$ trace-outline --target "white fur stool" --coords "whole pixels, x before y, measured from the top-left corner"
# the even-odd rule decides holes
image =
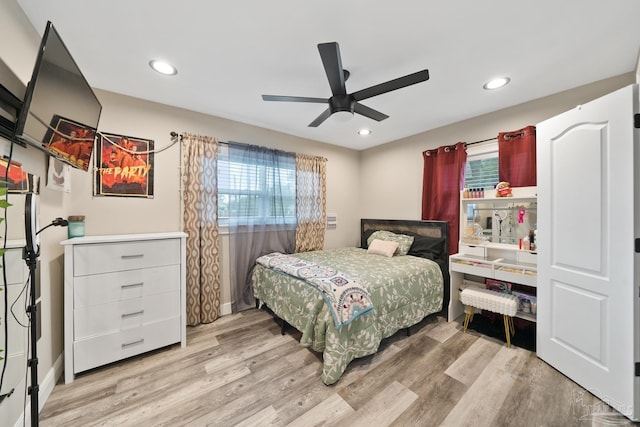
[[[507,346],[510,347],[510,337],[515,334],[513,318],[517,311],[518,303],[518,298],[514,295],[501,293],[485,289],[473,287],[467,287],[460,291],[460,300],[465,306],[465,310],[464,331],[466,332],[469,323],[473,318],[475,308],[486,310],[496,313],[502,314],[503,316]]]

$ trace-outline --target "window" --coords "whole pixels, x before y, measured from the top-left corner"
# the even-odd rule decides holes
[[[296,220],[296,182],[295,157],[273,155],[271,160],[262,159],[258,160],[252,156],[234,156],[229,153],[228,146],[220,144],[219,148],[218,167],[218,218],[220,225],[229,225],[229,218],[238,219],[240,223],[246,222],[266,224],[280,223],[295,224]]]
[[[489,144],[482,144],[479,146],[472,146],[467,148],[467,161],[465,167],[465,188],[481,188],[486,190],[494,188],[498,182],[498,147],[496,142]]]

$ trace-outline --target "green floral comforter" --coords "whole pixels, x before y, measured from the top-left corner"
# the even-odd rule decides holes
[[[352,360],[375,353],[383,339],[392,335],[399,330],[416,324],[428,315],[441,310],[443,298],[443,278],[439,266],[433,261],[411,256],[398,256],[390,258],[371,254],[360,248],[342,248],[337,249],[294,254],[299,258],[335,268],[353,278],[357,278],[366,283],[374,306],[373,311],[359,317],[344,327],[337,329],[331,314],[318,290],[303,281],[257,264],[252,273],[252,283],[254,296],[273,310],[275,314],[302,332],[301,345],[323,353],[323,364],[322,381],[328,385],[337,382]]]

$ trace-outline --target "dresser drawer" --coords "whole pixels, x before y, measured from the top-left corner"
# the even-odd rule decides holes
[[[22,258],[22,249],[13,249],[6,249],[5,256],[6,265],[2,268],[6,269],[7,280],[7,284],[18,284],[23,285],[26,281],[26,266],[25,262]]]
[[[153,240],[111,243],[78,245],[73,248],[74,253],[73,266],[74,277],[87,275],[171,265],[176,265],[180,263],[180,239],[163,239],[161,240]]]
[[[4,288],[0,292],[0,298],[4,298],[4,292],[7,292],[8,300],[10,304],[15,304],[13,314],[8,313],[7,317],[0,316],[0,349],[4,349],[5,337],[5,327],[8,329],[9,345],[3,352],[0,352],[0,356],[7,357],[26,354],[27,332],[28,330],[22,326],[28,324],[28,319],[24,309],[19,309],[20,307],[24,308],[26,306],[24,288],[24,283],[20,284],[11,284]],[[0,366],[3,364],[0,359]],[[8,383],[12,385],[17,383]]]
[[[88,306],[98,305],[130,299],[143,297],[154,294],[180,290],[180,265],[175,265],[110,273],[77,277],[74,282],[74,297],[73,304],[76,309]]]
[[[169,319],[133,328],[75,342],[73,348],[74,359],[73,370],[74,374],[106,364],[178,342],[181,338],[179,317]]]
[[[179,291],[151,295],[144,298],[136,298],[94,306],[89,306],[74,310],[74,340],[80,340],[84,338],[116,332],[122,330],[138,327],[146,324],[180,316],[180,295]]]

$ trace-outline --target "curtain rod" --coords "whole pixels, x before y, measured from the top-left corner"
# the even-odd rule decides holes
[[[465,143],[465,146],[468,146],[481,143],[493,141],[497,141],[499,139],[496,137],[492,137],[494,138],[490,138],[482,140],[471,142]],[[172,138],[179,138],[181,142],[183,138],[183,135],[178,133],[174,131],[173,130],[170,134]],[[224,144],[228,145],[228,142],[224,141],[218,141],[219,144]]]
[[[465,146],[467,146],[482,143],[497,140],[499,139],[496,137],[492,138],[477,141],[466,143],[465,142]]]
[[[466,143],[465,142],[465,147],[468,146],[481,143],[497,140],[499,138],[496,137],[472,142]],[[179,138],[180,142],[182,142],[183,136],[183,135],[178,133],[174,131],[171,131],[170,134],[171,138]],[[220,144],[228,145],[228,142],[224,141],[218,141],[219,145]]]
[[[467,146],[481,143],[493,141],[497,141],[499,137],[495,137],[482,140],[466,143],[465,142],[465,146]],[[522,136],[526,134],[524,130],[522,131],[505,134],[504,137],[506,139],[510,139],[510,137]]]
[[[178,133],[174,131],[170,131],[170,135],[172,139],[178,139],[181,143],[183,139],[183,135]],[[218,144],[229,145],[229,142],[225,141],[218,141]],[[246,145],[248,146],[253,144],[251,144],[238,142],[234,142],[235,144]],[[287,152],[283,150],[268,148],[270,147],[264,147],[266,148],[283,152]],[[323,160],[327,161],[329,160],[324,157],[320,156],[316,156],[314,157],[319,157],[325,159]],[[293,152],[288,152],[295,155],[297,153]]]
[[[177,138],[179,138],[179,140],[181,143],[183,139],[183,135],[174,131],[172,131],[171,130],[170,135],[172,139]],[[228,142],[224,141],[218,141],[218,144],[223,144],[228,145]]]

